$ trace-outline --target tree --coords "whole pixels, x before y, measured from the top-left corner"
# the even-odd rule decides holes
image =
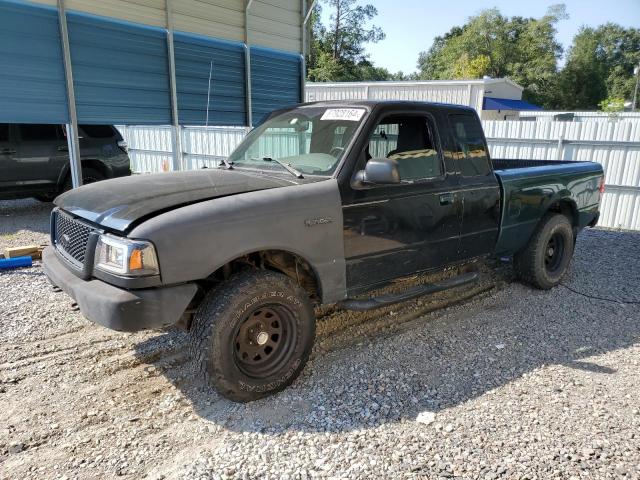
[[[561,104],[568,109],[596,109],[602,100],[607,98],[632,99],[635,82],[633,71],[640,61],[640,29],[626,28],[609,23],[596,28],[583,27],[575,37],[569,52],[566,64],[561,74],[560,82],[561,90]]]
[[[392,76],[387,69],[374,66],[368,58],[365,49],[366,43],[375,43],[385,38],[383,31],[375,25],[369,26],[370,21],[377,15],[377,10],[372,4],[358,5],[356,0],[325,0],[326,6],[331,10],[330,25],[324,26],[321,22],[321,4],[317,3],[311,19],[312,25],[311,30],[312,34],[311,51],[308,66],[308,79],[315,81],[347,81],[370,80],[386,80]]]
[[[497,8],[486,10],[473,17],[462,27],[454,27],[442,37],[437,37],[429,50],[420,54],[418,61],[419,76],[423,79],[464,79],[481,78],[486,75],[493,77],[508,77],[525,87],[524,97],[529,100],[547,106],[554,102],[552,83],[556,82],[557,62],[562,53],[562,48],[555,39],[556,23],[567,17],[564,5],[557,5],[549,8],[547,14],[541,18],[504,17]]]

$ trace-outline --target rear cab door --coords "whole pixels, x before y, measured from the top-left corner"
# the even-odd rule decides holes
[[[4,123],[0,125],[0,192],[10,192],[16,190],[19,179],[18,169],[16,156],[17,150],[15,140],[13,137],[13,125]]]
[[[17,172],[24,186],[34,190],[55,190],[59,179],[61,166],[68,161],[68,151],[66,142],[60,125],[48,124],[21,124],[16,127],[19,139],[17,146]]]
[[[475,111],[459,109],[448,113],[448,118],[454,151],[454,164],[459,176],[460,192],[462,203],[462,219],[459,256],[460,261],[493,253],[499,233],[500,221],[500,189],[498,181],[493,171],[481,123]]]
[[[355,186],[352,181],[341,181],[341,192],[343,203],[344,237],[348,294],[354,295],[397,278],[440,267],[457,259],[461,220],[461,201],[458,195],[459,187],[456,174],[447,168],[438,126],[443,119],[438,109],[410,109],[384,107],[383,111],[371,113],[374,119],[363,132],[363,143],[355,146],[350,155],[351,166],[348,170],[352,180],[355,173],[363,169],[369,159],[379,157],[393,158],[397,162],[401,180],[401,184],[369,186],[363,189]]]

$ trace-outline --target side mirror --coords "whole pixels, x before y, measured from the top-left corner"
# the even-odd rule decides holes
[[[357,172],[354,176],[352,183],[353,188],[366,188],[373,185],[383,185],[396,184],[400,183],[400,177],[396,160],[385,158],[372,158],[365,164],[365,169]]]

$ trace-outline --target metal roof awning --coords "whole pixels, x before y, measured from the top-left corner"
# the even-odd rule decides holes
[[[523,100],[508,99],[491,97],[484,97],[483,102],[483,110],[516,110],[520,111],[525,110],[541,110],[543,108]]]

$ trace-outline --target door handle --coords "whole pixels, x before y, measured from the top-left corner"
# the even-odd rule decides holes
[[[68,152],[68,146],[58,146],[57,149],[58,151],[63,152]]]
[[[440,205],[449,205],[453,203],[454,201],[454,194],[452,193],[444,193],[439,196]]]
[[[0,153],[5,154],[14,154],[16,153],[16,149],[10,148],[4,148],[0,150]]]

